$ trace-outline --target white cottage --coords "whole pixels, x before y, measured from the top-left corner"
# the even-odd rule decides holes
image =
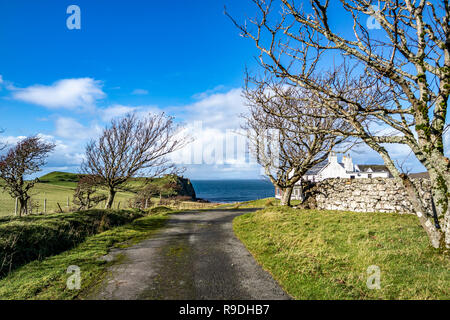
[[[332,152],[329,157],[328,160],[318,164],[306,172],[302,179],[307,181],[316,182],[331,178],[357,179],[362,178],[391,178],[392,176],[385,165],[362,165],[354,164],[350,155],[344,155],[341,162],[339,162],[336,153]],[[300,186],[300,182],[297,182],[298,187],[294,187],[293,193],[291,199],[296,200],[300,200],[302,196]],[[281,198],[282,195],[282,191],[276,188],[275,193],[275,198]]]
[[[327,161],[321,163],[308,170],[303,179],[315,182],[330,178],[347,178],[351,179],[364,178],[388,178],[393,177],[385,165],[362,165],[354,164],[350,155],[344,156],[343,155],[342,162],[338,162],[338,157],[333,151],[330,155]]]

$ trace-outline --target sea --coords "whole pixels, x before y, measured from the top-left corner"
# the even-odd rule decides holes
[[[197,198],[200,198],[211,202],[222,203],[229,203],[255,200],[274,196],[274,187],[270,181],[260,179],[258,180],[191,180],[193,186],[195,190]]]

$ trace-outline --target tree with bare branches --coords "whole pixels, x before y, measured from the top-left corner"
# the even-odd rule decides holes
[[[86,157],[82,164],[82,172],[89,175],[98,177],[101,184],[107,188],[109,194],[106,204],[106,208],[111,208],[118,189],[131,178],[139,174],[144,174],[148,176],[158,176],[176,168],[166,156],[186,145],[187,138],[181,135],[177,136],[179,128],[173,123],[173,118],[162,113],[157,115],[150,114],[143,118],[139,119],[136,114],[129,114],[122,118],[112,120],[110,125],[106,128],[97,140],[93,140],[86,146]]]
[[[350,18],[354,25],[352,37],[340,34],[330,20],[330,0],[310,0],[311,12],[307,12],[292,0],[280,0],[280,7],[274,5],[274,1],[254,0],[258,14],[250,23],[255,29],[234,22],[244,36],[253,40],[260,53],[259,61],[264,69],[294,85],[313,90],[316,96],[329,110],[352,125],[351,135],[359,138],[380,154],[393,176],[403,184],[415,208],[415,212],[433,247],[450,248],[450,161],[445,155],[444,134],[448,128],[447,109],[450,90],[450,11],[448,0],[431,1],[391,0],[381,2],[381,7],[373,6],[370,0],[339,0],[343,12],[342,19]],[[430,176],[435,210],[428,214],[416,187],[409,177],[399,171],[385,144],[406,144],[427,170]],[[337,57],[344,62],[338,66],[331,66],[326,63],[332,57]],[[377,20],[380,29],[373,29],[368,23],[368,18]],[[375,131],[375,122],[382,126],[382,130]],[[360,116],[366,118],[364,122],[357,121]]]
[[[288,87],[270,80],[253,77],[251,81],[255,85],[254,89],[249,87],[247,78],[244,94],[250,111],[243,115],[245,122],[244,128],[247,132],[250,144],[250,149],[256,158],[257,162],[264,168],[265,174],[277,189],[282,190],[281,206],[289,206],[294,186],[300,182],[301,187],[303,177],[308,170],[327,159],[329,154],[335,146],[343,142],[345,137],[334,134],[333,130],[347,130],[348,125],[343,121],[331,115],[326,108],[319,109],[302,88]],[[315,117],[307,112],[314,113],[322,112],[322,118]],[[312,131],[311,127],[321,129],[320,131]]]
[[[152,179],[146,179],[144,186],[141,186],[135,197],[132,201],[134,207],[145,208],[147,204],[147,206],[152,204],[152,198],[159,197],[161,202],[163,196],[168,198],[177,195],[182,188],[177,182],[179,176],[173,175],[168,175],[163,178],[166,181],[163,183],[157,183]]]
[[[84,176],[80,176],[77,186],[74,193],[73,199],[73,203],[78,206],[78,210],[88,210],[97,206],[101,202],[106,200],[107,198],[105,194],[99,193],[100,179],[98,177],[86,175],[82,175]]]
[[[18,142],[15,146],[10,148],[5,155],[0,157],[0,177],[3,181],[3,187],[13,198],[17,198],[20,206],[19,215],[26,214],[28,201],[30,197],[28,193],[34,186],[38,179],[26,181],[25,177],[40,171],[41,167],[45,165],[48,154],[54,150],[55,144],[45,142],[38,136],[26,138]]]

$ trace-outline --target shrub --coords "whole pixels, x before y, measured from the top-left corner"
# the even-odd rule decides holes
[[[37,259],[42,259],[49,256],[54,255],[69,249],[80,243],[87,237],[130,222],[140,217],[144,216],[143,212],[136,210],[88,210],[90,211],[77,212],[66,214],[56,214],[41,216],[29,216],[11,220],[0,223],[0,276],[4,275],[10,271],[24,264]]]
[[[174,204],[174,201],[168,198],[161,198],[159,202],[159,205],[162,206],[170,206]]]
[[[99,181],[98,177],[86,175],[82,175],[84,176],[80,176],[73,198],[73,203],[78,206],[78,210],[89,210],[97,206],[101,202],[107,199],[106,195],[97,193],[99,186]]]
[[[159,206],[148,210],[146,211],[150,214],[156,214],[167,213],[173,211],[173,209],[163,206]]]
[[[192,201],[192,197],[191,196],[187,196],[180,195],[176,196],[170,198],[177,201]]]

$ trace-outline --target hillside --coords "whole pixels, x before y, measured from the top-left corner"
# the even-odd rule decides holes
[[[80,175],[78,174],[63,172],[51,172],[39,178],[39,182],[34,186],[30,193],[34,208],[33,212],[43,210],[45,201],[47,212],[59,212],[59,205],[65,211],[76,209],[72,202],[75,189],[79,180]],[[141,190],[145,183],[149,183],[161,186],[168,184],[176,185],[175,191],[162,192],[162,198],[173,196],[187,196],[196,201],[196,196],[195,191],[189,179],[184,178],[172,175],[168,175],[163,177],[150,179],[144,178],[134,178],[117,193],[114,203],[114,207],[120,206],[122,208],[128,207],[129,201],[135,197],[137,192]],[[6,191],[0,188],[0,216],[10,215],[14,213],[15,201]],[[155,202],[160,197],[155,194]],[[102,194],[107,192],[105,190],[101,190]]]
[[[56,185],[75,187],[79,180],[80,175],[78,174],[63,172],[54,171],[45,175],[40,177],[39,180],[40,183],[46,183]]]
[[[189,179],[188,179],[174,175],[168,175],[158,178],[151,178],[139,177],[130,179],[126,186],[123,186],[124,191],[128,191],[134,193],[138,192],[144,184],[149,182],[158,186],[161,186],[172,183],[177,185],[175,195],[192,197],[192,199],[196,199],[195,191]],[[70,187],[75,188],[80,178],[81,174],[55,171],[47,174],[39,178],[39,183]],[[163,192],[162,196],[167,196],[170,194],[164,194]]]

